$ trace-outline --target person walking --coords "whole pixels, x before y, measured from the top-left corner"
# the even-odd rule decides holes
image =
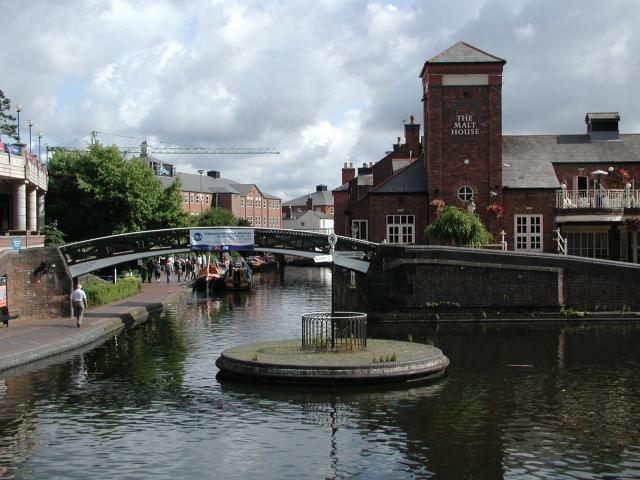
[[[151,283],[154,272],[154,269],[155,265],[153,259],[154,258],[150,258],[146,265],[147,271],[147,283]]]
[[[170,283],[171,275],[173,268],[173,266],[170,260],[171,259],[167,259],[165,266],[165,270],[166,278],[167,283]]]
[[[156,282],[156,283],[160,283],[161,271],[161,265],[159,261],[156,261],[154,267],[154,274]]]
[[[82,285],[77,282],[76,289],[72,292],[71,297],[73,308],[73,313],[77,320],[77,326],[78,328],[82,325],[84,311],[88,304],[86,293],[82,289]]]

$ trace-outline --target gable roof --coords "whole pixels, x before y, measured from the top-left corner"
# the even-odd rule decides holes
[[[553,168],[553,163],[587,164],[640,162],[640,134],[620,134],[618,140],[602,141],[591,141],[588,135],[530,135],[502,136],[503,186],[511,188],[559,188],[560,184]]]
[[[258,186],[254,184],[241,184],[229,179],[221,178],[216,178],[204,175],[178,172],[175,176],[181,180],[182,187],[182,191],[191,192],[200,192],[201,188],[204,193],[227,193],[245,196],[250,189],[255,186],[261,193],[264,198],[278,199],[278,197],[261,192]],[[161,176],[156,177],[166,187],[170,186],[174,181],[175,177]]]
[[[282,203],[283,206],[302,206],[306,205],[308,199],[311,198],[314,206],[325,205],[334,205],[333,195],[330,191],[325,190],[321,191],[315,191],[311,193]]]
[[[424,64],[462,63],[506,63],[506,60],[495,56],[481,50],[464,42],[460,41],[450,47],[437,55],[427,60]]]
[[[424,159],[421,157],[409,165],[399,170],[381,184],[368,193],[427,193],[427,188],[426,173],[424,163]]]

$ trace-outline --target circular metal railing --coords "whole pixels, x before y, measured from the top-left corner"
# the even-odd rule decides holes
[[[320,351],[361,351],[366,349],[366,333],[367,315],[363,313],[354,312],[314,312],[302,314],[302,349]]]

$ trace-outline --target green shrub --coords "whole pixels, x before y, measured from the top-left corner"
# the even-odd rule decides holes
[[[117,301],[137,294],[141,291],[142,283],[140,277],[126,277],[119,280],[118,283],[114,284],[95,277],[90,277],[84,281],[83,288],[87,296],[90,308],[100,305],[109,304]]]

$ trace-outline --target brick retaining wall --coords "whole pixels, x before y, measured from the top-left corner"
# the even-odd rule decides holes
[[[560,316],[561,312],[570,309],[578,311],[640,311],[640,265],[550,254],[528,254],[471,249],[439,247],[398,247],[381,245],[366,276],[337,268],[337,308],[367,312],[371,320],[430,320],[449,317],[482,319],[509,316]]]
[[[71,291],[71,279],[59,251],[56,247],[28,248],[19,252],[5,251],[0,258],[0,274],[8,274],[8,302],[10,314],[19,314],[21,318],[43,318],[61,316],[70,316],[70,306],[69,295]],[[49,273],[44,273],[39,270],[42,262],[46,262],[50,266]]]

